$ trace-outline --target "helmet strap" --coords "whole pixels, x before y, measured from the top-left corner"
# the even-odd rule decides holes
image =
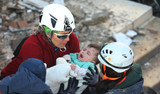
[[[48,37],[46,32],[45,29],[45,27],[44,29],[42,25],[42,27],[43,31],[48,41],[52,46],[54,48],[55,48],[54,44],[53,44],[51,39],[53,34],[53,32],[49,31],[51,32],[47,32],[49,33],[49,37]]]

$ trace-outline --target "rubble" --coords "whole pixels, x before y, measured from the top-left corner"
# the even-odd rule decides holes
[[[42,8],[50,3],[43,0],[24,0],[22,1],[17,2],[21,5],[22,5],[33,10],[37,10],[37,8],[41,10],[39,10],[37,11],[41,11]]]
[[[142,5],[138,4],[138,6],[135,4],[126,7],[125,3],[129,3],[129,0],[124,0],[126,2],[124,3],[121,2],[122,0],[95,0],[93,3],[93,0],[64,0],[64,5],[68,7],[71,11],[73,14],[75,18],[76,27],[74,30],[74,32],[77,36],[79,40],[81,49],[87,45],[92,42],[94,42],[100,45],[103,45],[103,43],[116,41],[120,41],[120,39],[124,39],[127,37],[126,36],[122,38],[118,39],[116,39],[113,33],[114,32],[118,33],[118,32],[122,30],[124,35],[127,30],[133,30],[138,34],[134,36],[131,34],[132,37],[128,38],[128,35],[127,38],[128,40],[127,44],[136,49],[135,52],[136,56],[139,56],[146,51],[150,50],[148,45],[149,45],[153,46],[157,43],[159,42],[159,38],[154,36],[159,34],[159,29],[151,28],[135,27],[141,25],[137,22],[143,23],[145,21],[140,19],[136,19],[136,17],[140,16],[141,18],[145,18],[143,14],[145,9],[149,10],[148,15],[146,14],[148,18],[152,16],[151,12],[151,7],[149,7]],[[38,29],[39,21],[39,16],[43,7],[47,4],[52,3],[58,1],[48,0],[3,0],[0,4],[1,5],[0,10],[0,71],[6,66],[11,59],[13,55],[13,52],[19,42],[23,37],[31,35],[31,34]],[[145,44],[141,45],[139,41],[143,41],[143,43],[148,43],[149,44],[144,47]],[[115,4],[115,1],[117,1],[121,3],[119,4]],[[133,46],[130,42],[136,42]],[[154,45],[151,42],[152,39],[154,41]],[[153,26],[157,23],[154,23],[150,25]],[[132,22],[136,20],[137,24]],[[146,35],[151,34],[151,37]],[[139,49],[142,51],[137,51]],[[62,1],[61,3],[63,4],[63,0]],[[142,7],[142,9],[138,8]],[[105,3],[108,2],[110,3]],[[111,3],[113,4],[108,4]],[[123,29],[121,28],[124,27]]]
[[[9,30],[13,32],[18,31],[30,30],[31,28],[31,26],[25,21],[17,21],[13,22],[8,22],[9,28]]]
[[[84,19],[86,20],[82,22],[83,24],[88,25],[96,25],[100,23],[104,22],[108,19],[106,18],[110,18],[109,17],[112,12],[104,11],[102,11],[102,12],[94,14],[93,16],[92,14],[92,17]]]

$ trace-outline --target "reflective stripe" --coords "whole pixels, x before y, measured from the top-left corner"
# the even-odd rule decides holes
[[[106,71],[105,73],[106,69],[106,68],[104,64],[103,65],[103,69],[105,74],[103,76],[103,80],[109,79],[110,80],[116,80],[120,78],[120,77],[113,78],[111,77],[107,77],[106,75]]]
[[[110,80],[116,80],[120,78],[122,77],[111,78],[113,77],[107,77],[105,70],[106,72],[106,66],[103,64],[102,63],[103,71],[104,71],[103,80],[109,79]],[[123,77],[124,76],[125,76],[122,80],[115,85],[117,85],[121,84],[126,78],[125,74],[126,76],[127,71],[124,71]]]

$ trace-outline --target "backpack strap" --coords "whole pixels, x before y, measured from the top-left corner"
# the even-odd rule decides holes
[[[26,37],[22,39],[22,40],[16,48],[13,53],[14,57],[12,57],[12,60],[17,57],[20,51],[22,46],[24,43],[29,37]]]

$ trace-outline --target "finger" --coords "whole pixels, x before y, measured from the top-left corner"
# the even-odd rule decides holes
[[[78,87],[79,80],[76,80],[74,86],[74,87]]]
[[[64,84],[62,82],[60,85],[59,92],[58,90],[59,93],[63,91],[64,91]]]
[[[67,90],[71,87],[72,82],[72,78],[69,78]]]
[[[72,79],[71,86],[73,86],[74,87],[76,82],[76,78],[74,76]]]
[[[98,69],[95,65],[95,69],[97,75],[98,73]]]
[[[92,76],[90,73],[89,73],[86,73],[86,77],[90,78],[91,80]]]
[[[78,86],[78,82],[79,82],[74,76],[72,84],[72,88],[74,88]]]
[[[91,67],[87,68],[90,70],[93,75],[94,75],[94,71]]]
[[[84,82],[81,84],[88,85],[88,83],[86,82]]]
[[[87,81],[91,80],[91,78],[85,77],[82,79]]]

